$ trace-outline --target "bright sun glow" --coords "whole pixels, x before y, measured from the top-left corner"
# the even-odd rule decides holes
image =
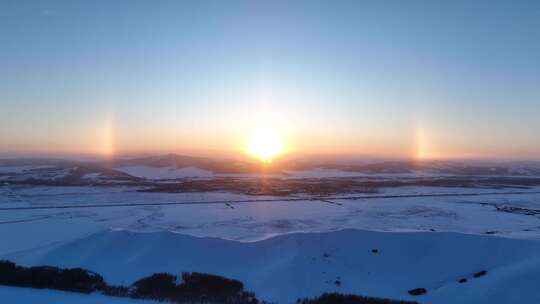
[[[264,162],[270,162],[274,157],[283,152],[283,144],[279,135],[276,131],[270,128],[257,128],[252,131],[249,139],[248,146],[248,152],[259,159]]]

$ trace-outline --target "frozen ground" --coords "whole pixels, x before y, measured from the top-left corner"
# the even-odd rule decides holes
[[[285,196],[257,196],[222,191],[208,192],[139,192],[144,186],[128,184],[121,185],[109,184],[71,186],[4,183],[0,188],[0,256],[27,265],[47,264],[74,267],[84,267],[100,272],[111,282],[128,284],[145,275],[160,271],[179,273],[183,271],[200,271],[218,274],[241,280],[261,298],[279,303],[291,303],[298,297],[318,295],[325,291],[353,292],[365,295],[409,299],[408,288],[427,287],[429,294],[413,299],[424,303],[539,303],[540,297],[536,285],[540,277],[540,186],[497,185],[492,187],[386,187],[372,193],[340,193],[324,196],[297,194]],[[68,295],[74,299],[63,302],[65,292],[31,291],[13,303],[28,303],[39,297],[60,303],[100,303],[100,296]],[[14,288],[0,287],[0,298],[9,299],[20,292]],[[338,174],[314,170],[293,176],[313,178],[312,174]],[[367,177],[372,180],[402,179],[397,175]],[[485,269],[489,275],[476,279],[470,279],[473,273]],[[91,180],[104,173],[85,171],[84,178]],[[201,172],[189,168],[179,173],[188,175]],[[167,178],[177,178],[180,170],[172,170]],[[469,278],[466,284],[456,283],[459,278]],[[114,299],[120,303],[130,303],[134,301]],[[380,249],[378,255],[371,252],[372,248]],[[144,171],[140,175],[161,174]]]

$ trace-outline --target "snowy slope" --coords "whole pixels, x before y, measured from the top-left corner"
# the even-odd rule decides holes
[[[112,297],[105,296],[97,294],[92,294],[88,295],[84,294],[51,290],[44,290],[27,288],[23,288],[0,286],[0,298],[2,303],[13,304],[29,304],[33,303],[46,304],[101,304],[105,303],[110,304],[146,304],[159,303],[151,301],[131,299]]]
[[[199,238],[167,232],[153,233],[137,233],[125,231],[106,231],[73,241],[8,255],[3,257],[28,265],[56,265],[66,267],[83,267],[102,273],[108,282],[130,284],[135,280],[152,273],[163,271],[177,273],[184,271],[197,271],[217,274],[241,280],[262,299],[283,303],[293,303],[296,298],[317,295],[325,291],[336,291],[402,299],[412,299],[427,303],[514,303],[519,300],[529,303],[540,303],[540,292],[537,287],[540,277],[540,242],[532,240],[520,240],[449,233],[386,233],[351,230],[322,233],[299,233],[283,235],[257,242],[240,242],[211,238]],[[415,298],[407,294],[407,289],[422,287],[429,289],[428,295]],[[488,275],[473,280],[472,274],[487,269]],[[456,282],[461,278],[468,278],[469,282],[462,284]],[[379,253],[373,253],[371,249],[378,249]]]
[[[190,167],[178,168],[173,166],[165,167],[155,167],[139,165],[137,166],[130,166],[115,168],[115,170],[123,172],[133,176],[150,179],[172,179],[190,177],[212,177],[213,173],[210,171],[202,169],[195,167]]]

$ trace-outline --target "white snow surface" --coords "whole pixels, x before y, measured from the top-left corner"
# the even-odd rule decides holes
[[[52,290],[38,289],[23,288],[0,286],[0,297],[2,303],[13,304],[85,304],[101,304],[105,303],[110,304],[156,304],[157,302],[124,298],[112,297],[96,294],[91,294],[89,295],[77,293]]]
[[[176,274],[186,271],[197,271],[217,274],[241,280],[249,290],[254,291],[260,298],[278,303],[293,303],[299,297],[316,296],[326,291],[333,291],[399,299],[417,300],[426,303],[540,303],[540,294],[537,284],[540,280],[540,242],[450,233],[390,233],[353,230],[342,230],[323,233],[301,233],[287,234],[256,242],[240,242],[211,238],[199,238],[167,232],[151,233],[137,233],[125,231],[110,231],[100,232],[81,239],[8,255],[3,257],[27,265],[56,265],[64,267],[84,267],[101,273],[111,283],[129,283],[156,272],[168,272]],[[428,288],[428,294],[420,297],[409,296],[407,290],[419,287]],[[473,279],[473,273],[487,269],[487,275]],[[467,278],[469,282],[462,284],[456,282],[461,278]],[[377,249],[379,253],[373,253],[371,249]]]

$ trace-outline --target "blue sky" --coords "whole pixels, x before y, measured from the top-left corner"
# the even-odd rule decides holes
[[[293,151],[305,153],[339,153],[360,155],[437,157],[540,158],[540,1],[109,1],[0,1],[0,153],[92,153],[173,152],[214,150],[239,151],[248,132],[261,122],[278,129]]]

